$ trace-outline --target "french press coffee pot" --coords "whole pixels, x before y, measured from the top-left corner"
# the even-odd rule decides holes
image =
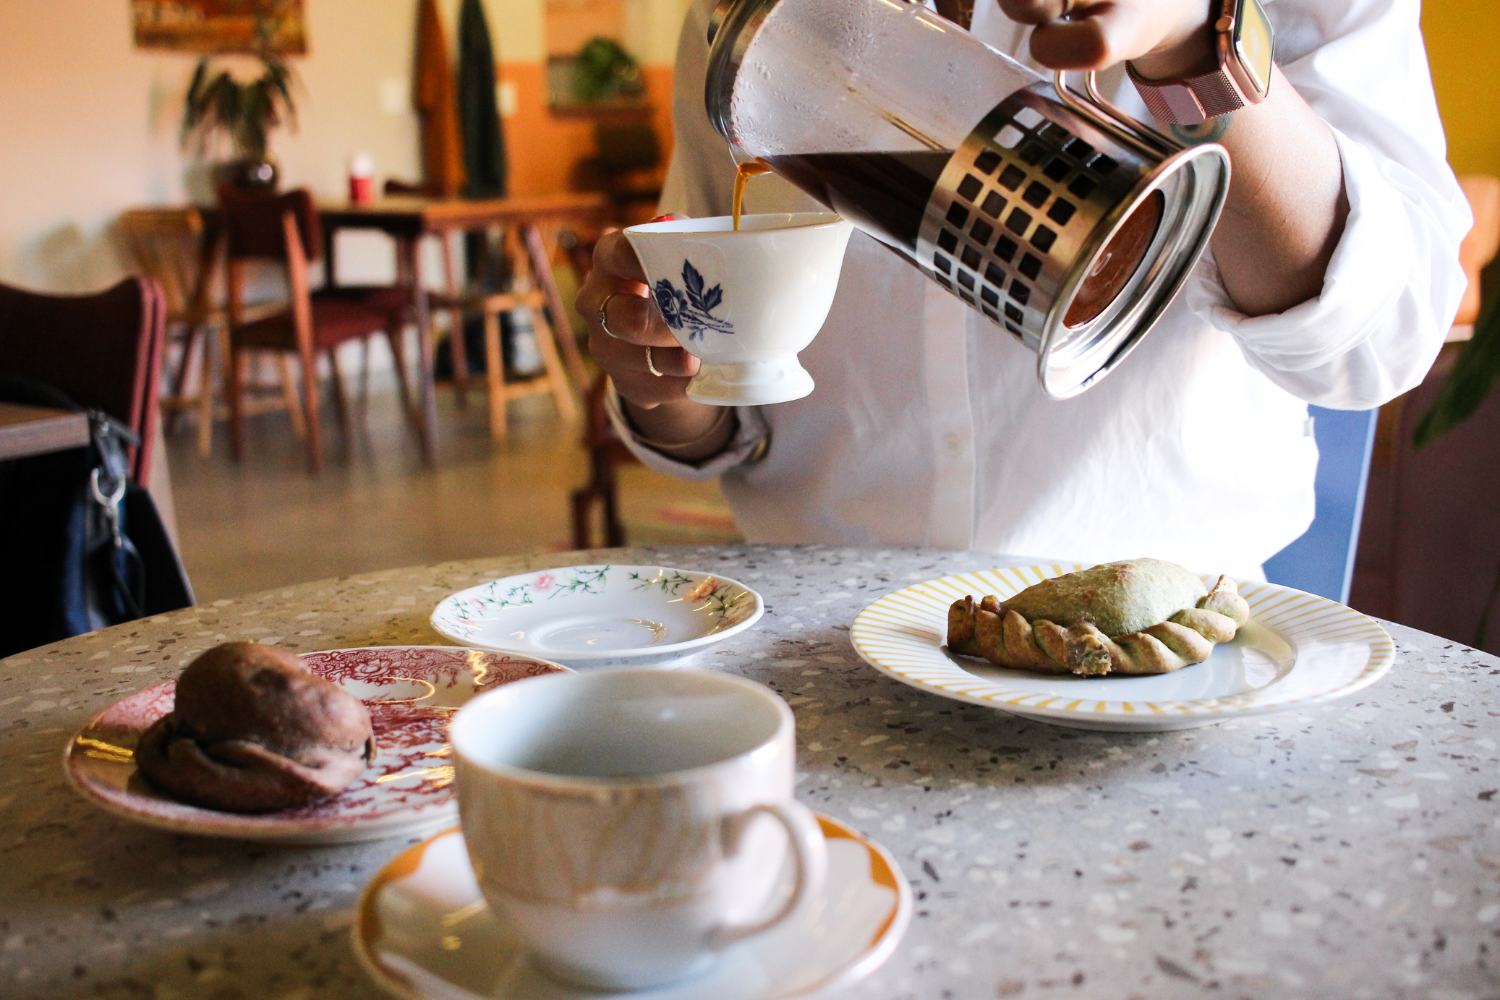
[[[906,257],[927,275],[1036,352],[1043,391],[1060,400],[1080,393],[1111,371],[1160,317],[1205,249],[1227,195],[1230,167],[1227,151],[1214,143],[1185,148],[1133,119],[1101,97],[1090,73],[1080,93],[1060,74],[1050,83],[917,3],[894,0],[722,0],[710,21],[705,106],[716,130],[743,151]]]

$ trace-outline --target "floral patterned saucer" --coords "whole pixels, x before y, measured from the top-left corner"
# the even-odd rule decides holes
[[[408,646],[335,650],[301,654],[308,668],[361,698],[371,713],[377,749],[376,763],[339,795],[302,807],[257,815],[243,815],[190,806],[157,793],[137,772],[132,752],[142,733],[175,705],[175,680],[137,692],[104,710],[70,740],[64,752],[64,768],[71,785],[88,801],[121,817],[172,832],[267,842],[307,844],[350,843],[442,828],[458,821],[446,727],[453,713],[476,694],[513,681],[566,670],[563,666],[536,659],[454,647]]]
[[[586,565],[550,569],[494,580],[451,595],[438,604],[431,617],[432,628],[457,642],[486,649],[543,657],[573,667],[666,665],[685,660],[706,646],[749,628],[764,612],[760,595],[737,581],[701,572],[656,566]]]

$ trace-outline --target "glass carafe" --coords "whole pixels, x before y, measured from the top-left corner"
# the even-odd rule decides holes
[[[1120,112],[1098,94],[1091,74],[1077,93],[1060,74],[1050,82],[922,6],[899,0],[723,0],[713,14],[705,97],[710,121],[726,139],[897,252],[1038,354],[1040,385],[1054,399],[1076,395],[1110,372],[1160,317],[1206,246],[1228,190],[1229,156],[1215,143],[1185,148]]]

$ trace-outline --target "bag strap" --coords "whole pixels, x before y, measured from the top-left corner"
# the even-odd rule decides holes
[[[145,567],[139,552],[122,529],[122,503],[127,489],[129,464],[125,447],[139,444],[139,438],[119,421],[100,410],[88,410],[90,442],[96,460],[90,475],[90,500],[98,506],[109,528],[111,551],[108,562],[115,589],[132,619],[142,617],[145,600]],[[130,562],[135,585],[129,583],[123,570],[121,556]]]

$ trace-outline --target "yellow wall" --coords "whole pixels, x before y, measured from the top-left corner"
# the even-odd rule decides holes
[[[1449,0],[1430,0],[1422,6],[1422,27],[1440,110],[1448,138],[1449,160],[1457,172],[1500,175],[1500,5]]]

